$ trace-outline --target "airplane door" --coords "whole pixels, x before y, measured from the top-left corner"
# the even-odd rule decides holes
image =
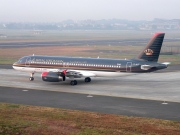
[[[132,62],[127,62],[126,67],[126,72],[131,72],[132,64]]]
[[[31,58],[32,57],[29,57],[26,59],[25,66],[30,66]]]

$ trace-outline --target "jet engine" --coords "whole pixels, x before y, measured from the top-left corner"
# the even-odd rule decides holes
[[[65,81],[65,76],[62,76],[55,72],[43,72],[41,75],[43,81],[52,82],[56,82]]]

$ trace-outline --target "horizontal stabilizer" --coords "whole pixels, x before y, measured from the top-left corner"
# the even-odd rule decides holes
[[[161,63],[167,66],[171,64],[170,62],[163,62],[165,63]]]
[[[144,70],[148,70],[152,68],[152,66],[150,65],[141,65],[141,69]]]

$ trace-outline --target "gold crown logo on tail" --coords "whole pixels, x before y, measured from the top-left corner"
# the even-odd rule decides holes
[[[153,54],[153,50],[149,49],[146,49],[144,52],[145,54],[149,56]]]

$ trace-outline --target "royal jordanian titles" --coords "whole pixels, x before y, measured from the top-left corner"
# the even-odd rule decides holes
[[[77,85],[77,81],[76,78],[85,78],[84,81],[87,82],[91,82],[91,77],[116,77],[132,73],[140,73],[151,72],[167,68],[168,62],[162,63],[157,63],[159,56],[164,37],[165,33],[155,33],[154,35],[136,59],[128,59],[130,60],[122,59],[116,59],[94,58],[82,58],[76,57],[54,56],[35,56],[37,55],[29,56],[25,56],[21,58],[16,62],[13,64],[13,68],[16,70],[28,72],[30,73],[30,77],[29,80],[32,81],[34,80],[33,74],[37,72],[42,72],[41,76],[43,81],[51,82],[55,82],[66,81],[68,77],[71,85]]]

